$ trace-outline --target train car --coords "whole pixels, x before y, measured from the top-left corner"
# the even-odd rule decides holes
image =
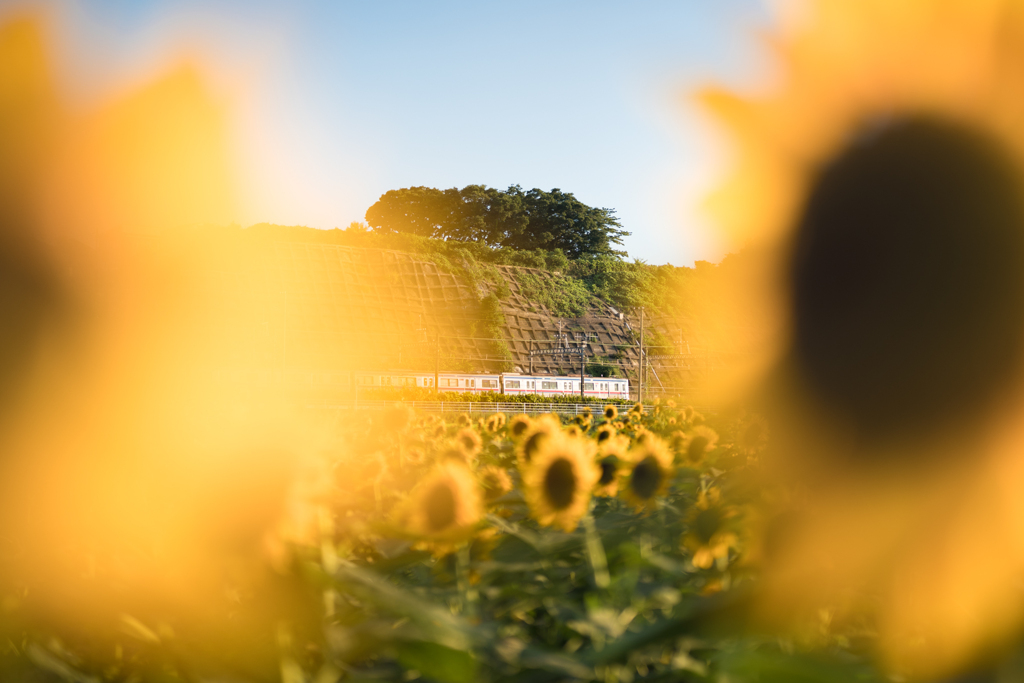
[[[434,388],[434,373],[400,371],[388,372],[374,371],[376,372],[354,372],[357,387],[413,387]],[[437,377],[440,391],[480,393],[500,391],[500,374],[442,373]]]
[[[519,394],[537,394],[543,396],[581,396],[579,376],[552,376],[503,373],[502,378],[504,393],[512,395]],[[613,399],[629,399],[629,391],[628,380],[621,378],[606,378],[584,377],[582,396],[587,397]]]
[[[442,391],[479,393],[500,392],[501,388],[501,377],[497,374],[467,374],[444,373],[438,376],[439,388]]]

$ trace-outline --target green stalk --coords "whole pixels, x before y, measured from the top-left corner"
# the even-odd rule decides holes
[[[592,569],[596,586],[603,589],[608,587],[610,583],[610,578],[607,565],[607,561],[602,542],[597,530],[592,513],[588,511],[583,520],[586,537],[586,545],[590,562]]]

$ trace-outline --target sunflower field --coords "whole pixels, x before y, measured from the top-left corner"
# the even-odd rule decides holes
[[[745,625],[762,546],[754,503],[765,494],[748,486],[769,437],[768,424],[755,414],[720,420],[670,402],[622,409],[612,405],[562,424],[556,416],[495,415],[475,420],[464,414],[451,421],[401,407],[375,413],[334,412],[321,417],[331,427],[332,444],[292,492],[286,515],[264,543],[264,557],[274,568],[268,581],[235,576],[227,602],[209,603],[210,619],[222,632],[208,637],[194,622],[119,614],[108,631],[94,628],[88,634],[45,626],[12,595],[6,599],[4,672],[31,680],[280,680],[290,683],[348,680],[522,681],[743,680],[872,680],[848,633],[833,633],[825,616],[786,638],[764,635]]]

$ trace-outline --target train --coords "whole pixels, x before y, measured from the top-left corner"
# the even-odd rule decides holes
[[[364,388],[397,387],[417,387],[430,389],[434,387],[435,376],[433,372],[389,371],[319,371],[297,370],[239,370],[219,372],[221,379],[258,385],[283,384],[293,387],[332,389],[346,394]],[[513,373],[464,373],[442,372],[437,375],[438,389],[443,392],[478,393],[497,392],[511,395],[534,394],[541,396],[581,396],[580,380],[580,376],[559,376]],[[630,399],[630,383],[626,378],[584,376],[583,381],[582,396],[603,399]]]
[[[439,391],[476,393],[497,392],[509,395],[532,394],[543,396],[582,396],[600,398],[629,399],[629,381],[623,378],[584,377],[581,395],[580,376],[558,376],[509,373],[486,374],[468,373],[439,373],[437,378]],[[354,372],[355,380],[358,386],[414,386],[433,389],[434,373]]]

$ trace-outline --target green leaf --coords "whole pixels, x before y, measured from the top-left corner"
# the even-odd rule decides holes
[[[472,683],[476,678],[477,663],[474,657],[468,652],[425,641],[403,641],[398,646],[398,659],[401,665],[408,670],[416,670],[425,677],[446,683]]]

